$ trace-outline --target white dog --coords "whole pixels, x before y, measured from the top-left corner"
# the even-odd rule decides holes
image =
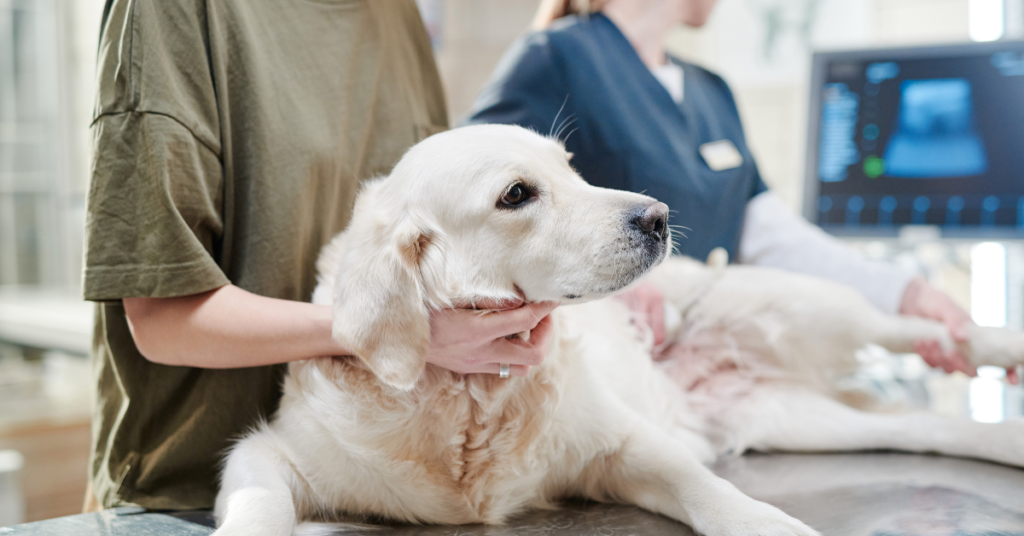
[[[870,342],[905,352],[915,339],[930,338],[952,345],[946,329],[930,320],[882,315],[853,291],[829,282],[753,267],[710,268],[681,258],[664,262],[670,243],[666,206],[646,196],[591,187],[568,165],[569,156],[557,141],[511,126],[476,126],[440,133],[411,148],[387,178],[366,184],[358,197],[351,225],[326,248],[319,263],[320,283],[313,301],[335,304],[334,337],[359,357],[315,359],[291,364],[280,408],[272,421],[242,439],[228,456],[216,509],[220,535],[288,535],[303,521],[336,519],[340,515],[369,515],[416,523],[501,523],[507,516],[570,496],[634,504],[682,521],[706,536],[811,536],[817,532],[772,506],[751,499],[704,466],[721,453],[760,450],[816,451],[889,448],[973,457],[1024,467],[1024,427],[1019,422],[994,425],[927,415],[879,415],[860,412],[833,400],[832,381],[853,369],[855,351]],[[521,298],[531,301],[557,300],[572,305],[557,309],[547,359],[526,377],[503,379],[491,374],[460,375],[425,364],[431,309],[479,298]],[[618,300],[601,300],[652,270],[653,279],[679,313],[671,360],[653,363],[650,344],[639,339],[626,307]],[[1017,333],[976,328],[964,350],[978,364],[1013,366],[1024,361],[1024,338]]]

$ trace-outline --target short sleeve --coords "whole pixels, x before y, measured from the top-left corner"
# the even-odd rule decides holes
[[[203,0],[165,2],[158,0],[108,0],[100,39],[95,119],[93,124],[94,160],[87,202],[84,295],[88,300],[114,300],[126,297],[170,297],[199,293],[226,284],[228,280],[216,261],[216,247],[223,237],[223,176],[216,94],[209,63],[196,58],[208,58],[207,13]]]
[[[223,198],[221,162],[215,153],[174,118],[154,113],[126,112],[102,116],[94,125],[95,156],[87,208],[84,284],[85,298],[91,300],[113,300],[128,297],[174,297],[202,292],[228,284],[228,280],[214,259],[215,249],[223,230],[221,211]]]
[[[556,51],[550,40],[550,36],[544,33],[536,33],[527,36],[515,43],[501,60],[492,78],[481,92],[463,124],[475,124],[490,123],[518,125],[546,135],[558,127],[552,123],[557,118],[566,118],[572,114],[573,103],[569,102],[569,91],[564,81],[564,70],[559,66]]]

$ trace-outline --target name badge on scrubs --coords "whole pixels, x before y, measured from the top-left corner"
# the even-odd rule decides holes
[[[743,163],[743,157],[732,142],[727,139],[715,141],[704,144],[699,147],[699,153],[705,161],[710,169],[714,171],[721,171],[735,168],[739,166]]]

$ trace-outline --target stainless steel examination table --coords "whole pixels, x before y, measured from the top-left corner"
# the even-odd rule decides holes
[[[717,463],[715,470],[751,496],[769,502],[814,527],[825,536],[1024,536],[1024,470],[976,461],[930,456],[889,453],[786,455],[750,455]],[[479,535],[495,536],[600,535],[693,535],[689,529],[675,521],[628,506],[571,502],[559,511],[532,511],[501,526],[374,526],[346,531],[346,535],[402,536]],[[210,512],[156,513],[126,507],[95,514],[84,514],[0,529],[0,536],[201,536],[213,532]]]

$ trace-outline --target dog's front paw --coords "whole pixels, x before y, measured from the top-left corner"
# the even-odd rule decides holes
[[[745,500],[738,501],[731,507],[713,509],[713,519],[706,519],[701,522],[694,520],[694,529],[703,536],[821,536],[818,532],[778,509],[765,503],[744,497]]]

